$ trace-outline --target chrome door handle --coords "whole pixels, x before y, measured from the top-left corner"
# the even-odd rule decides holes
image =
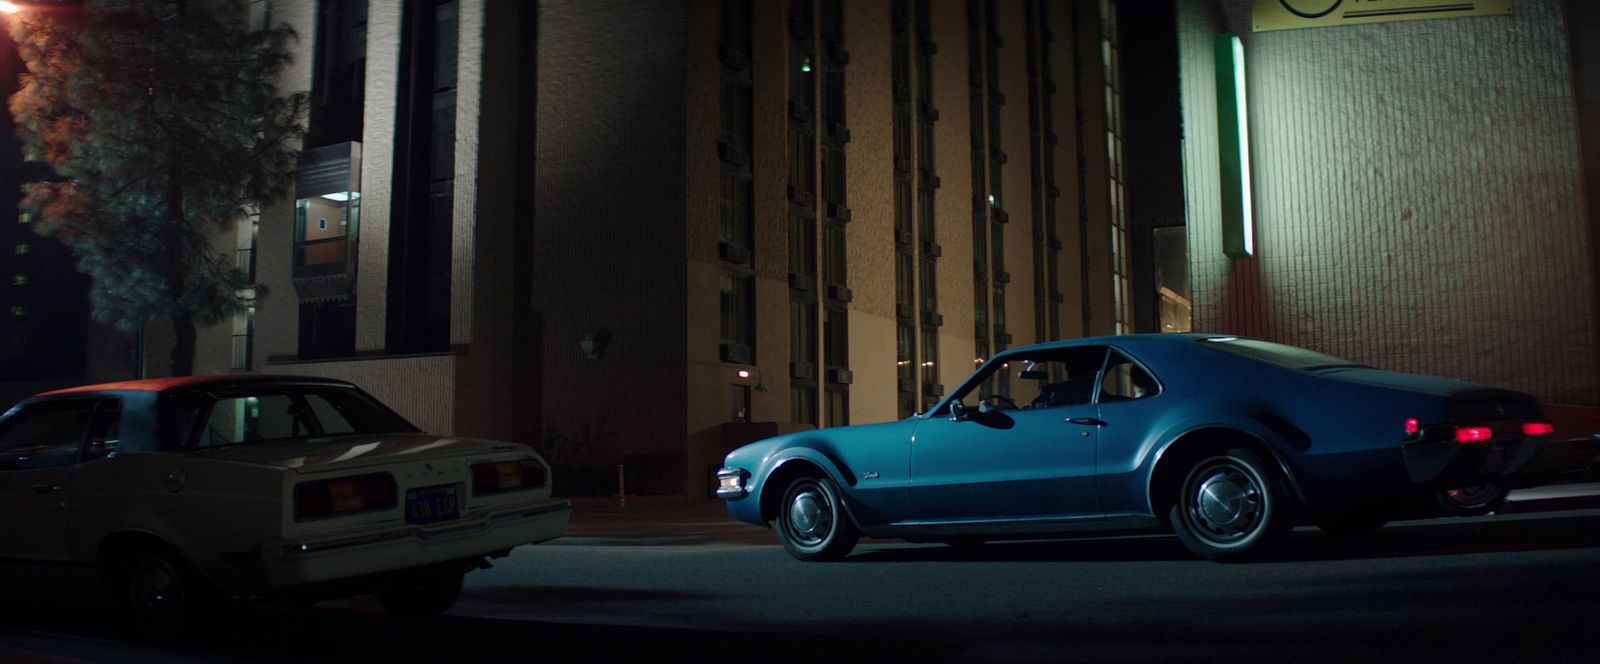
[[[1066,422],[1074,424],[1090,426],[1103,427],[1107,426],[1108,423],[1100,419],[1087,417],[1074,417],[1066,419]]]

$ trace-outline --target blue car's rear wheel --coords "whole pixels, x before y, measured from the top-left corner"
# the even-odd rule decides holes
[[[841,560],[852,550],[860,536],[859,530],[843,508],[838,490],[828,478],[800,477],[793,481],[786,490],[777,516],[779,537],[786,550],[795,558],[806,561]]]
[[[1204,558],[1217,561],[1236,561],[1257,557],[1267,552],[1291,528],[1290,503],[1281,478],[1256,453],[1246,449],[1232,449],[1222,454],[1201,459],[1188,471],[1169,516],[1174,532],[1191,551]]]

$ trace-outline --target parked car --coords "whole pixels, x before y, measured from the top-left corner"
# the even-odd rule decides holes
[[[815,430],[769,438],[731,451],[718,475],[718,492],[738,520],[775,527],[789,553],[802,560],[834,560],[849,554],[861,535],[962,545],[1004,539],[1171,530],[1195,555],[1221,561],[1259,557],[1296,524],[1309,521],[1341,535],[1370,531],[1395,518],[1443,514],[1482,515],[1498,507],[1509,489],[1533,485],[1568,467],[1534,460],[1555,443],[1537,400],[1527,394],[1451,380],[1380,370],[1312,351],[1248,338],[1193,333],[1092,338],[1035,345],[998,353],[930,411],[896,422]]]
[[[105,584],[148,637],[175,638],[222,601],[279,598],[305,603],[342,595],[374,593],[386,609],[399,614],[431,614],[448,610],[460,591],[463,574],[519,546],[562,536],[571,511],[568,502],[550,499],[550,469],[537,452],[521,444],[425,434],[353,384],[328,379],[239,375],[138,380],[53,391],[25,400],[0,417],[0,563],[59,574],[63,584]]]

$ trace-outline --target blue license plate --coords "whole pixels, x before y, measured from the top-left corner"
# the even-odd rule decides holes
[[[459,493],[456,483],[408,489],[406,493],[406,522],[413,524],[429,524],[459,519],[460,509]]]

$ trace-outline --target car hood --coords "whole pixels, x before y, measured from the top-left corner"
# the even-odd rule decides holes
[[[1356,367],[1352,366],[1324,369],[1315,371],[1316,375],[1329,379],[1345,382],[1439,396],[1452,396],[1470,392],[1497,391],[1482,385],[1450,379],[1384,370],[1367,367]]]
[[[194,457],[209,458],[282,467],[305,473],[355,468],[392,463],[519,451],[532,452],[528,447],[515,443],[424,434],[384,434],[380,435],[353,435],[232,445],[198,450],[190,453]]]

